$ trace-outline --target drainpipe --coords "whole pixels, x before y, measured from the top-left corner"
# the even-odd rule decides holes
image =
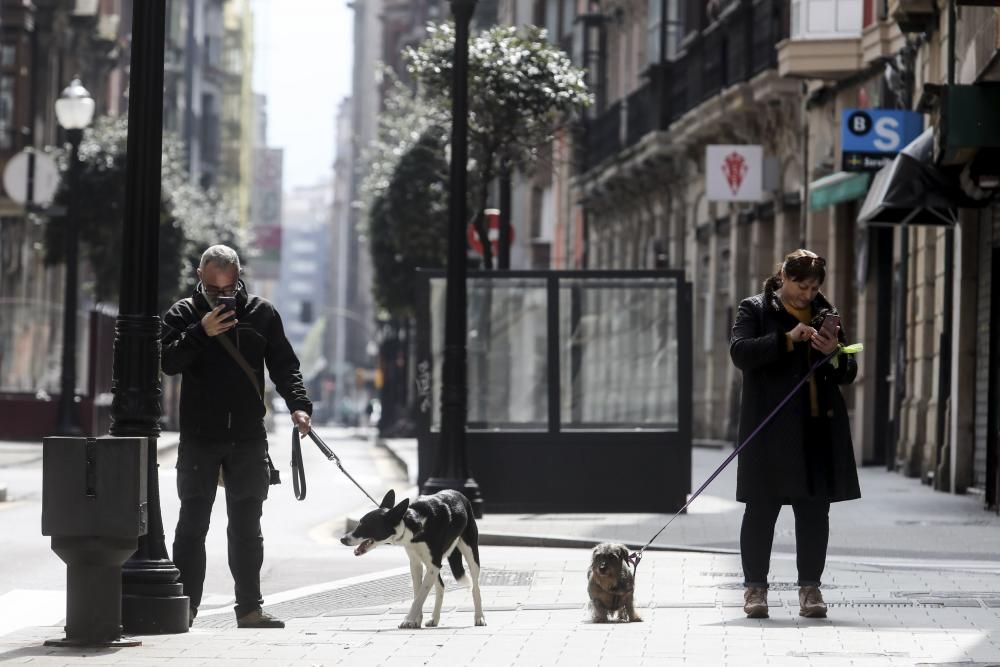
[[[798,248],[806,248],[806,237],[808,210],[809,194],[809,131],[807,85],[803,81],[802,86],[803,102],[802,107],[802,121],[803,125],[802,136],[802,196],[800,204],[799,243]]]
[[[954,285],[954,227],[948,227],[945,232],[944,275],[944,307],[942,327],[939,346],[941,356],[939,366],[937,430],[937,456],[934,486],[936,490],[951,491],[951,474],[947,471],[951,457],[945,447],[947,432],[947,406],[950,401],[952,356]],[[948,39],[947,82],[950,87],[955,84],[956,54],[956,11],[955,0],[948,0]],[[955,447],[957,443],[951,443],[950,447]]]

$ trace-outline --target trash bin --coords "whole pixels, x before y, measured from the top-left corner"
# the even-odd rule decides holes
[[[94,646],[121,646],[140,645],[139,641],[123,641],[121,619],[122,565],[137,549],[138,538],[147,532],[147,445],[145,437],[47,437],[43,441],[42,535],[51,537],[51,548],[67,565],[67,613],[64,639],[47,641],[45,645]]]

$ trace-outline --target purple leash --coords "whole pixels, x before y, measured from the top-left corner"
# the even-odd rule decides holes
[[[633,570],[637,569],[645,550],[679,515],[685,511],[688,507],[752,440],[782,409],[798,391],[814,374],[819,367],[840,352],[839,348],[830,354],[816,362],[799,382],[758,426],[729,456],[691,496],[681,509],[676,512],[671,518],[639,551],[631,554],[628,559],[633,565]]]

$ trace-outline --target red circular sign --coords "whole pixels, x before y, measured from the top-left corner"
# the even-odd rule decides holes
[[[485,216],[487,221],[488,237],[491,243],[492,256],[496,257],[499,253],[500,225],[500,213],[498,209],[485,209]],[[470,223],[467,228],[467,240],[470,247],[477,253],[483,255],[483,246],[474,225]],[[514,241],[514,226],[509,224],[510,238],[511,245]]]

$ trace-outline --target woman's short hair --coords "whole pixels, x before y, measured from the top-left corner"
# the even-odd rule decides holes
[[[784,261],[777,266],[776,272],[765,281],[765,290],[775,290],[781,287],[784,275],[793,281],[798,282],[809,280],[816,280],[819,284],[823,284],[826,274],[826,260],[815,253],[805,249],[797,249],[786,255]]]
[[[780,268],[789,279],[798,282],[813,279],[822,284],[825,279],[826,271],[825,267],[826,263],[825,259],[813,252],[805,249],[797,249],[787,255]]]
[[[224,270],[230,266],[235,266],[238,273],[242,272],[239,257],[235,250],[225,245],[218,244],[210,247],[204,251],[200,259],[199,268],[204,269],[208,263],[214,264]]]

